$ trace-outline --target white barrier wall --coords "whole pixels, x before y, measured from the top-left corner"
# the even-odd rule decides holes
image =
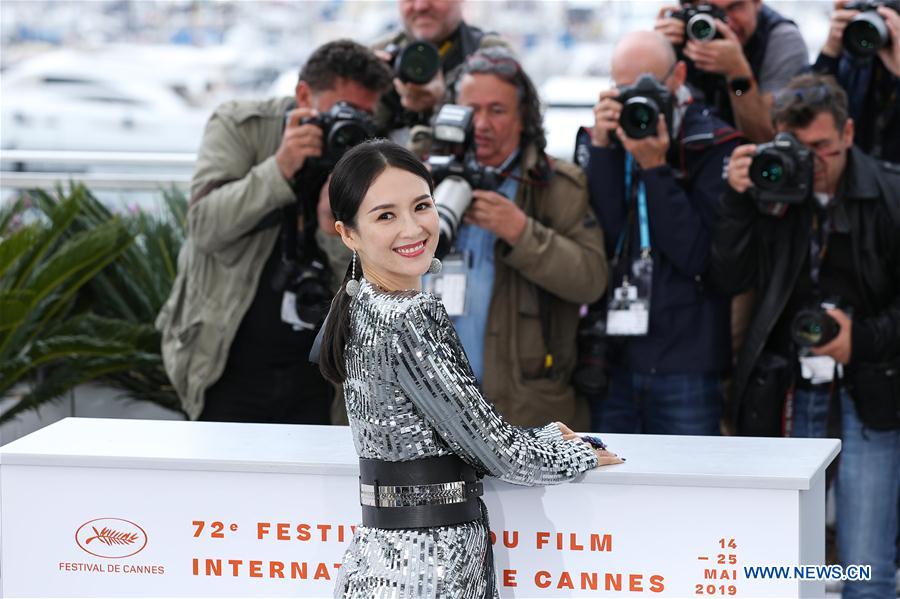
[[[341,556],[359,519],[357,464],[349,429],[340,427],[109,420],[69,418],[0,448],[0,581],[3,597],[330,597]],[[656,596],[661,597],[787,597],[824,595],[823,583],[746,579],[743,566],[824,564],[824,470],[840,449],[838,440],[724,438],[603,435],[610,448],[628,459],[627,463],[590,472],[577,483],[531,489],[488,480],[485,497],[494,535],[498,587],[502,597]]]

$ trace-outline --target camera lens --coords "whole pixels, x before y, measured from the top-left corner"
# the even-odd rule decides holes
[[[348,150],[369,138],[370,134],[366,127],[354,121],[343,121],[335,124],[330,130],[327,141],[327,153],[337,160]]]
[[[713,17],[707,14],[698,14],[691,18],[687,25],[687,33],[689,38],[697,41],[704,42],[712,40],[716,37],[717,32]]]
[[[395,69],[399,78],[404,82],[410,82],[421,85],[430,82],[437,73],[440,67],[440,56],[438,50],[433,44],[424,41],[411,43],[402,51],[398,57]]]
[[[768,159],[763,165],[760,170],[760,176],[774,186],[780,184],[783,178],[784,172],[783,166],[779,160],[775,159]]]
[[[872,56],[888,44],[890,38],[885,21],[878,13],[871,11],[865,11],[855,17],[845,28],[843,36],[843,45],[848,51],[857,56]]]
[[[620,118],[620,124],[629,138],[639,139],[655,135],[657,131],[657,124],[660,112],[658,105],[651,99],[641,96],[637,96],[625,101]]]
[[[750,169],[750,177],[755,186],[763,190],[778,190],[788,184],[794,171],[794,165],[791,157],[773,150],[768,150],[753,159]]]
[[[456,237],[457,231],[465,213],[472,201],[472,188],[466,180],[456,175],[445,178],[437,187],[434,193],[435,203],[439,218],[439,226],[441,242],[451,243]]]
[[[327,283],[327,273],[323,264],[314,260],[309,264],[303,265],[296,278],[289,287],[296,295],[297,300],[295,307],[297,317],[303,322],[313,325],[317,325],[323,321],[329,309],[332,295]]]
[[[793,319],[791,325],[791,338],[798,347],[816,347],[824,345],[836,337],[840,328],[837,322],[822,309],[815,310],[801,310]]]

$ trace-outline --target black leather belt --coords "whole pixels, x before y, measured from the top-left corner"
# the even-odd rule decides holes
[[[391,462],[374,459],[360,458],[360,501],[362,509],[362,522],[363,526],[390,529],[428,528],[453,525],[482,519],[481,505],[478,498],[483,494],[483,486],[476,471],[457,456],[452,455],[397,462]]]

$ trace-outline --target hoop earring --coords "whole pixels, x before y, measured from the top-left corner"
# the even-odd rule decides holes
[[[430,274],[439,274],[442,270],[442,262],[437,258],[435,256],[432,260],[430,265],[427,271]]]
[[[351,277],[345,286],[345,291],[349,297],[355,297],[359,293],[360,285],[359,281],[356,278],[356,273],[355,275],[357,255],[355,249],[352,256],[351,271]]]

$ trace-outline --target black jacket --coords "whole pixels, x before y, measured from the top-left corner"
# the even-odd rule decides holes
[[[638,172],[635,182],[643,181],[646,186],[650,238],[654,265],[650,307],[650,328],[647,336],[623,340],[612,361],[633,371],[656,373],[707,373],[724,372],[730,364],[730,300],[707,285],[705,280],[719,200],[726,185],[722,178],[723,163],[739,142],[740,135],[699,103],[692,103],[686,111],[678,138],[671,144],[666,165]],[[625,152],[618,143],[606,148],[590,147],[589,133],[584,129],[579,136],[579,155],[590,158],[586,166],[592,205],[604,231],[607,255],[612,256],[628,219],[629,206],[625,201],[624,176]],[[632,258],[639,254],[638,225],[636,217],[630,230]],[[621,260],[612,284],[619,285],[629,260]]]
[[[750,194],[738,194],[729,188],[725,196],[713,243],[710,274],[716,284],[726,293],[737,293],[750,289],[757,290],[757,307],[738,358],[734,379],[734,403],[731,415],[740,432],[748,432],[746,424],[741,421],[749,383],[760,380],[759,370],[767,340],[790,298],[809,254],[812,214],[811,205],[791,206],[782,218],[763,215]],[[900,166],[872,159],[855,147],[849,152],[847,166],[837,196],[837,210],[843,210],[849,224],[852,258],[866,318],[853,318],[849,378],[862,364],[888,361],[900,356]],[[764,406],[773,417],[779,417],[781,397],[770,397],[772,405]]]
[[[820,54],[813,68],[817,72],[833,75],[848,94],[849,112],[855,123],[855,143],[871,156],[900,164],[900,79],[887,70],[879,58],[857,59],[844,50],[838,59]]]

